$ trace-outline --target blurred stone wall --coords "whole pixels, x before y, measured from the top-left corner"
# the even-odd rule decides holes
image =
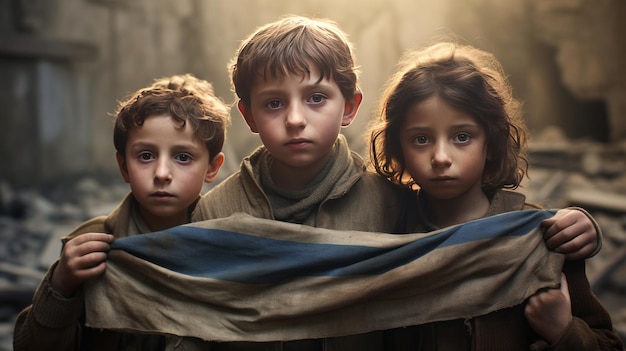
[[[605,102],[608,122],[608,139],[614,141],[626,139],[626,69],[624,65],[626,61],[626,2],[617,0],[554,0],[550,1],[532,0],[530,3],[534,37],[539,41],[556,48],[556,61],[563,85],[577,98],[585,101],[594,100]],[[587,118],[593,119],[594,115]]]
[[[340,24],[354,43],[358,63],[361,67],[361,86],[365,96],[358,118],[344,131],[354,148],[365,155],[364,131],[377,97],[403,51],[422,46],[438,36],[453,33],[464,41],[495,53],[510,75],[517,97],[524,101],[531,130],[537,132],[550,125],[559,126],[569,137],[586,137],[602,141],[626,139],[625,111],[624,26],[620,21],[626,14],[624,0],[507,0],[383,1],[319,0],[315,1],[257,0],[0,0],[0,76],[13,77],[1,93],[0,154],[11,166],[0,169],[0,177],[13,182],[42,183],[79,173],[101,174],[118,177],[113,153],[111,116],[118,100],[160,76],[188,72],[213,82],[217,92],[226,102],[234,102],[226,66],[241,40],[258,26],[290,13],[331,18]],[[18,34],[52,43],[66,43],[93,48],[93,54],[86,57],[40,60],[35,70],[47,83],[34,79],[31,96],[4,62],[19,65],[29,60],[6,50],[7,38]],[[227,162],[221,176],[225,176],[237,169],[241,158],[259,144],[258,137],[250,133],[237,111],[232,109],[233,122],[226,145]],[[25,109],[16,114],[12,103],[19,94]],[[27,178],[16,166],[28,159]],[[41,67],[52,67],[53,74],[42,74]],[[42,92],[54,92],[49,99],[41,99]]]

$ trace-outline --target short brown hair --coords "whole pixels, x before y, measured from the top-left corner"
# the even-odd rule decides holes
[[[437,96],[451,106],[472,115],[485,130],[487,137],[487,160],[483,173],[482,188],[488,194],[503,188],[516,189],[527,172],[528,162],[525,153],[528,132],[522,114],[521,104],[513,96],[511,87],[501,65],[492,54],[471,46],[457,44],[453,42],[445,42],[432,45],[420,51],[407,52],[400,62],[397,72],[390,78],[379,105],[377,118],[370,127],[370,159],[376,172],[395,183],[412,186],[414,182],[407,173],[399,137],[403,122],[408,109],[413,105],[421,102],[433,96]]]
[[[192,128],[194,135],[204,142],[211,160],[221,152],[226,136],[226,129],[230,122],[230,109],[223,101],[214,95],[213,87],[208,81],[199,79],[189,73],[156,79],[153,84],[137,91],[125,100],[120,102],[115,114],[114,137],[114,145],[118,153],[125,157],[126,146],[129,130],[133,127],[141,126],[147,117],[158,115],[169,115],[180,124],[179,128],[183,128],[188,122]]]
[[[320,80],[326,78],[334,80],[337,84],[346,99],[351,99],[358,90],[358,72],[352,50],[352,46],[344,32],[338,27],[336,23],[326,19],[317,19],[292,15],[260,27],[241,43],[236,56],[229,65],[234,91],[240,100],[248,107],[250,106],[250,93],[252,85],[259,79],[280,78],[289,74],[310,75],[310,65],[318,69],[321,75]]]

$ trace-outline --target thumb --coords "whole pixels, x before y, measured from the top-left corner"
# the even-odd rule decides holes
[[[568,302],[571,303],[570,295],[569,292],[568,283],[566,277],[564,273],[561,273],[561,284],[560,289],[561,293],[565,296]]]
[[[547,218],[541,221],[541,226],[545,228],[552,226],[557,220],[557,219],[554,215],[553,217]]]
[[[557,222],[557,218],[553,217],[545,219],[541,222],[541,226],[544,230],[544,239],[548,239],[555,235],[558,231],[558,229],[553,227],[553,225]]]

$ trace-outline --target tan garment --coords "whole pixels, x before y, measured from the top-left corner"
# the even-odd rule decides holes
[[[343,158],[332,162],[344,162],[350,165],[326,193],[325,198],[311,204],[316,207],[305,219],[298,222],[310,226],[331,229],[351,230],[393,233],[403,232],[407,216],[414,214],[407,211],[415,209],[415,194],[409,190],[394,185],[375,174],[366,171],[363,161],[356,153],[350,151],[344,138],[340,136],[336,144],[337,148],[342,149],[336,154]],[[266,158],[267,149],[261,147],[242,161],[240,170],[209,191],[199,202],[192,216],[192,222],[227,217],[235,213],[246,213],[255,217],[270,219],[276,219],[271,205],[260,179],[260,165]]]
[[[62,351],[84,350],[93,351],[128,350],[140,350],[142,346],[149,350],[153,345],[164,346],[172,350],[201,350],[207,348],[185,348],[186,344],[181,342],[180,338],[164,338],[160,336],[144,336],[105,331],[99,331],[84,327],[84,302],[82,290],[71,298],[64,298],[51,287],[50,281],[58,261],[51,266],[34,294],[33,303],[22,311],[16,321],[13,340],[14,351],[43,351],[47,350]],[[137,214],[136,202],[132,194],[128,194],[122,202],[107,216],[102,216],[91,219],[80,225],[70,234],[62,238],[63,243],[79,235],[92,232],[109,233],[119,238],[140,234],[148,231],[146,226]],[[186,340],[185,343],[191,343],[195,340]]]
[[[622,350],[622,344],[613,327],[609,314],[597,299],[591,290],[585,274],[585,261],[565,261],[563,271],[567,276],[574,319],[563,337],[554,345],[549,345],[534,334],[525,318],[523,304],[478,317],[464,320],[454,320],[395,330],[389,333],[417,335],[417,341],[408,343],[409,350],[420,345],[422,351],[467,351],[530,350],[561,350],[565,351],[586,350]],[[513,211],[538,208],[538,206],[526,203],[524,194],[500,189],[490,200],[490,206],[483,218]],[[438,229],[430,223],[420,210],[419,222],[413,224],[413,231],[429,231]],[[600,236],[599,228],[591,216],[582,209],[576,208],[586,213],[596,226],[599,240]],[[420,200],[420,206],[425,206],[424,201]]]

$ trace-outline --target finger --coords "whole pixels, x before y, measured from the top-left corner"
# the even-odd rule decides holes
[[[102,233],[86,233],[78,236],[70,240],[67,244],[79,245],[86,242],[93,241],[97,241],[111,243],[114,241],[114,236],[110,234]]]
[[[103,252],[98,251],[94,252],[88,254],[81,257],[76,260],[76,266],[81,269],[86,269],[97,265],[107,260],[107,254]]]
[[[542,226],[545,228],[544,233],[544,238],[550,238],[559,233],[565,229],[569,228],[576,224],[576,220],[571,216],[561,216],[559,217],[555,216],[553,217],[542,221]]]
[[[595,237],[590,230],[583,225],[573,225],[560,229],[557,233],[545,234],[545,238],[549,236],[546,240],[546,244],[551,248],[555,248],[568,242],[572,242],[576,245],[582,246],[588,243],[593,239],[595,239]],[[549,228],[552,230],[557,230],[558,226],[556,224]]]
[[[107,252],[110,250],[110,246],[107,242],[99,241],[87,241],[77,246],[67,247],[67,257],[73,257],[77,258],[96,252]]]
[[[107,254],[103,252],[93,252],[86,255],[77,257],[69,257],[64,264],[67,268],[66,267],[67,272],[71,275],[79,275],[81,271],[90,269],[106,261],[107,257]]]
[[[75,276],[81,284],[86,280],[92,278],[96,277],[102,274],[103,274],[106,269],[106,262],[104,261],[96,265],[76,272]]]
[[[574,237],[574,238],[568,240],[566,235],[553,239],[555,240],[548,245],[555,245],[556,251],[568,254],[574,253],[581,250],[590,255],[595,249],[597,245],[596,241],[592,233],[588,232]],[[559,244],[559,239],[563,240]]]

